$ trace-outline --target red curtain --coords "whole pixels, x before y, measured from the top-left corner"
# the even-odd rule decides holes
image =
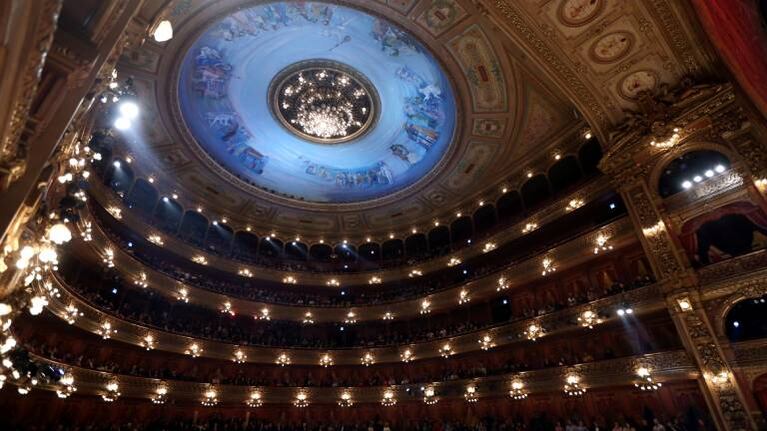
[[[682,245],[688,254],[688,257],[693,261],[697,260],[697,239],[696,232],[705,223],[718,220],[727,215],[736,214],[740,214],[745,216],[752,222],[759,227],[767,229],[767,215],[758,207],[749,202],[737,202],[716,209],[710,212],[690,220],[683,225],[679,238]]]
[[[706,33],[721,57],[735,77],[740,85],[748,94],[764,115],[767,116],[767,48],[767,35],[762,27],[757,1],[735,0],[691,0],[699,19]]]

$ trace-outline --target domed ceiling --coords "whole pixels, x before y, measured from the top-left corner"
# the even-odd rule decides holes
[[[200,146],[217,163],[237,177],[264,190],[292,199],[328,203],[362,201],[381,197],[413,184],[438,165],[452,142],[456,119],[456,104],[448,78],[427,48],[409,33],[382,18],[349,7],[313,2],[273,2],[238,10],[214,22],[197,37],[184,56],[179,74],[178,99],[185,123]]]
[[[277,232],[314,238],[384,238],[454,219],[458,213],[471,214],[481,202],[495,201],[503,189],[518,190],[530,174],[545,173],[557,154],[563,157],[577,151],[580,135],[588,125],[604,143],[613,124],[621,123],[625,111],[635,109],[637,93],[676,83],[681,76],[706,70],[708,57],[696,50],[695,26],[683,19],[682,5],[668,0],[617,1],[593,0],[508,1],[428,0],[350,0],[326,2],[235,0],[182,0],[163,9],[159,3],[147,2],[141,13],[142,22],[153,22],[159,15],[173,21],[174,38],[166,43],[147,42],[123,55],[118,66],[121,76],[132,76],[143,106],[140,132],[127,147],[139,177],[153,177],[160,194],[177,193],[184,209],[200,208],[209,219],[227,217],[235,230],[249,225],[255,233]],[[312,84],[300,85],[300,77]]]

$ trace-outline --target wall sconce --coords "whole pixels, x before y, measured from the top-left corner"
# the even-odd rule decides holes
[[[121,394],[119,391],[119,383],[114,380],[107,383],[106,388],[106,393],[101,395],[102,399],[106,402],[114,402],[119,398]]]
[[[601,252],[605,252],[613,250],[613,246],[608,243],[609,238],[603,234],[599,234],[595,240],[594,254],[596,255]]]
[[[575,397],[584,395],[587,390],[580,385],[580,379],[577,375],[571,374],[566,377],[566,382],[563,389],[565,394],[570,397]]]
[[[493,341],[492,337],[488,334],[486,334],[478,341],[481,347],[481,350],[486,351],[487,351],[496,346],[496,345]]]
[[[367,352],[361,357],[361,361],[362,365],[367,366],[374,364],[374,357],[372,353],[371,352]]]
[[[161,385],[156,388],[154,393],[151,397],[151,403],[159,405],[164,404],[167,400],[168,389],[166,385]]]
[[[603,323],[603,319],[600,318],[598,314],[590,310],[585,310],[587,311],[582,312],[578,318],[578,322],[585,328],[592,329],[595,325]]]
[[[509,391],[509,395],[512,399],[517,400],[522,400],[528,397],[528,393],[524,389],[524,383],[520,380],[514,380],[511,384],[511,390]]]
[[[321,357],[319,362],[321,366],[326,368],[333,365],[335,363],[334,362],[331,356],[327,353]]]
[[[299,391],[296,395],[296,397],[293,404],[297,407],[301,408],[305,407],[309,405],[308,396],[305,391]]]
[[[217,393],[215,389],[211,388],[210,388],[205,391],[203,395],[204,397],[201,403],[204,406],[214,406],[218,404]]]
[[[459,295],[458,304],[461,305],[465,304],[471,301],[468,290],[464,289],[462,289],[459,293]]]
[[[242,350],[238,348],[238,349],[234,351],[233,356],[233,362],[240,364],[245,362],[247,360],[247,356]]]
[[[249,398],[245,402],[248,407],[259,407],[263,405],[263,403],[262,394],[258,391],[252,391],[250,394]]]
[[[471,384],[466,387],[466,389],[464,395],[466,401],[470,403],[473,403],[478,401],[477,387],[472,384]]]
[[[290,357],[285,353],[281,353],[276,359],[275,363],[283,367],[290,364],[291,362]]]
[[[546,276],[556,271],[557,269],[552,258],[547,257],[543,259],[542,264],[543,269],[542,272],[542,276]]]
[[[654,391],[660,388],[663,385],[659,382],[655,382],[652,377],[650,371],[647,367],[642,366],[636,369],[636,374],[640,380],[635,383],[635,388],[636,387],[643,391]]]
[[[186,354],[194,358],[196,358],[200,356],[203,351],[202,347],[196,343],[192,343],[185,351],[185,355]]]
[[[424,396],[423,400],[426,405],[432,405],[437,403],[438,402],[438,398],[436,397],[436,393],[434,388],[430,386],[424,389]]]
[[[545,332],[543,328],[539,325],[535,323],[531,323],[523,333],[529,341],[534,341],[543,336]]]
[[[497,291],[499,292],[508,289],[510,285],[508,281],[505,277],[500,277],[497,281],[498,286],[496,290]]]
[[[445,343],[439,350],[440,355],[444,358],[447,358],[454,354],[454,352],[452,348],[449,343]]]
[[[397,401],[393,390],[388,389],[384,391],[381,403],[384,406],[391,406],[396,405]]]
[[[338,405],[342,407],[350,407],[354,405],[351,393],[348,391],[343,391],[338,402]]]

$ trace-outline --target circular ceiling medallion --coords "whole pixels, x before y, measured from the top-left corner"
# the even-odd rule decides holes
[[[325,60],[308,60],[288,67],[275,76],[269,91],[272,104],[272,111],[288,130],[309,141],[325,144],[334,144],[348,141],[362,135],[373,123],[378,113],[378,97],[375,89],[363,75],[350,67],[333,61]]]
[[[590,52],[593,60],[602,63],[609,63],[614,62],[622,58],[629,52],[633,45],[634,39],[631,33],[623,31],[616,31],[603,36],[596,41],[592,46]]]
[[[426,47],[406,31],[384,19],[353,8],[328,3],[287,1],[264,3],[230,12],[203,29],[189,45],[181,61],[178,74],[178,107],[189,135],[224,177],[237,179],[274,195],[302,201],[322,203],[356,203],[382,198],[412,186],[437,168],[452,147],[456,123],[456,102],[452,87],[442,67]]]
[[[658,84],[658,78],[654,71],[648,70],[641,70],[632,73],[623,78],[618,85],[619,93],[624,97],[631,100],[636,99],[641,92],[654,90]]]
[[[558,13],[560,21],[565,25],[573,27],[581,26],[589,22],[598,16],[604,5],[603,0],[562,0],[559,7]]]

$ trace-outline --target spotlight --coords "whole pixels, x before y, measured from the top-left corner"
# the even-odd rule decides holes
[[[167,203],[169,202],[169,198],[166,196],[165,196],[162,198],[163,202]]]
[[[688,181],[690,180],[686,180],[681,184],[684,189],[688,189],[692,187],[692,182]]]
[[[709,169],[709,170],[706,171],[705,174],[706,177],[710,177],[709,178],[714,176],[714,171]]]
[[[118,117],[114,122],[114,127],[119,130],[126,130],[130,128],[132,124],[131,124],[130,120],[124,117]]]
[[[740,326],[739,321],[734,321],[733,324],[734,327],[737,328]]]
[[[702,181],[702,177],[700,175],[696,175],[693,179],[693,181],[697,183]]]
[[[609,207],[611,210],[616,208],[616,207],[615,203],[611,203],[610,202]]]
[[[119,169],[121,166],[121,164],[119,160],[117,160],[113,162],[113,165],[114,167]]]
[[[122,116],[130,120],[137,118],[139,112],[139,108],[137,104],[133,102],[127,101],[119,104],[119,111]]]
[[[714,169],[717,173],[721,173],[725,171],[725,167],[724,166],[720,164],[721,165],[717,165]]]

